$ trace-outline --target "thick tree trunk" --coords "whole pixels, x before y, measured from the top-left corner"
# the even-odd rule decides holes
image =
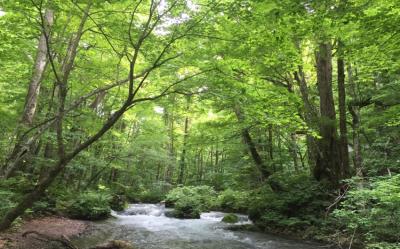
[[[345,73],[344,60],[340,56],[337,60],[338,82],[338,89],[339,111],[339,117],[340,139],[340,161],[342,174],[343,178],[348,178],[350,175],[349,157],[348,148],[347,127],[346,116],[346,101],[345,78]]]
[[[316,54],[318,87],[320,100],[320,134],[321,138],[319,141],[319,151],[317,158],[316,166],[314,171],[314,175],[317,180],[328,180],[332,186],[337,186],[339,182],[341,173],[340,171],[339,152],[336,124],[336,116],[332,88],[332,51],[331,44],[327,43],[319,44],[319,49]]]

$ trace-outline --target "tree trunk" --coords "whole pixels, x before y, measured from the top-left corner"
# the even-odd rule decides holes
[[[339,182],[341,173],[340,171],[339,150],[337,137],[336,120],[336,116],[332,88],[332,51],[331,44],[327,43],[319,44],[319,49],[316,54],[318,87],[320,100],[320,134],[321,138],[319,141],[319,148],[320,150],[317,156],[316,166],[314,171],[314,175],[317,180],[328,180],[332,186],[337,187]]]
[[[296,140],[296,136],[293,132],[291,135],[290,133],[290,144],[289,146],[291,155],[292,155],[293,162],[295,171],[297,172],[299,171],[298,154],[298,148]]]
[[[340,54],[337,60],[338,82],[338,89],[339,111],[339,117],[340,139],[340,160],[342,175],[344,179],[350,177],[350,168],[349,163],[348,144],[347,132],[346,113],[346,102],[345,79],[345,72],[344,61]]]
[[[356,175],[362,178],[363,174],[362,157],[361,153],[360,134],[360,108],[365,104],[356,103],[358,104],[353,103],[349,103],[348,108],[350,113],[352,117],[352,129],[354,157],[353,158],[353,163]],[[356,83],[354,82],[352,70],[351,65],[348,65],[347,72],[348,70],[348,79],[351,91],[352,98],[357,99]]]
[[[47,176],[43,177],[31,192],[27,193],[16,206],[7,212],[0,222],[0,232],[10,226],[14,220],[24,213],[26,209],[30,208],[33,204],[41,198],[46,190],[70,161],[83,150],[99,139],[103,134],[111,128],[126,109],[129,106],[126,104],[111,118],[108,121],[99,132],[87,140],[86,143],[82,144],[66,157],[64,154],[65,152],[63,144],[62,129],[62,123],[64,116],[64,106],[66,95],[66,86],[70,73],[72,70],[79,42],[83,32],[84,25],[88,17],[88,14],[91,4],[88,4],[79,26],[76,36],[72,39],[63,63],[61,79],[55,72],[57,83],[60,87],[59,104],[56,121],[57,129],[57,134],[59,158],[56,164],[52,167]],[[46,37],[46,43],[48,43],[48,39]],[[47,48],[50,44],[46,44]]]
[[[179,167],[179,171],[178,184],[183,184],[185,168],[186,168],[186,161],[185,163],[186,158],[187,142],[188,138],[188,134],[189,118],[187,117],[185,118],[184,133],[183,142],[183,146],[180,159]]]
[[[54,10],[46,9],[44,16],[42,33],[39,40],[36,57],[29,86],[21,119],[21,123],[29,128],[32,125],[36,111],[41,84],[42,79],[48,63],[48,58],[47,40],[50,36],[50,29],[54,21]],[[3,177],[7,179],[13,175],[21,166],[24,159],[28,156],[30,151],[35,150],[36,140],[30,139],[26,140],[21,134],[20,125],[17,129],[17,135],[16,142],[12,151],[8,158],[6,163],[3,167]]]
[[[32,124],[36,111],[41,84],[44,72],[46,69],[48,62],[47,56],[48,56],[46,37],[50,37],[50,29],[53,24],[54,20],[54,14],[53,10],[46,9],[44,16],[44,23],[42,33],[40,37],[35,62],[31,79],[29,86],[28,92],[26,98],[24,109],[22,117],[22,123],[29,126]]]
[[[300,94],[303,102],[304,108],[304,119],[309,128],[316,129],[315,125],[318,121],[317,112],[314,106],[311,102],[309,96],[309,92],[306,79],[304,73],[302,66],[298,66],[298,71],[294,73],[294,77],[298,85],[300,90]],[[308,160],[310,167],[313,172],[316,166],[316,162],[318,151],[317,143],[315,138],[309,134],[307,134],[306,140]]]
[[[267,168],[262,158],[257,150],[256,144],[254,142],[249,132],[248,128],[243,128],[242,131],[242,137],[245,144],[246,145],[250,155],[254,162],[257,168],[261,175],[262,180],[265,180],[269,178],[272,174]],[[237,118],[240,123],[244,123],[244,117],[238,105],[236,105],[234,110]]]
[[[179,169],[178,184],[183,184],[184,182],[184,177],[186,165],[186,159],[187,143],[189,136],[189,118],[190,100],[190,96],[187,96],[186,116],[185,118],[184,131],[183,142],[181,155],[179,165]]]

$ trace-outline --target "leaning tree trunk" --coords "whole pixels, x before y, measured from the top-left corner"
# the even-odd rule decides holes
[[[248,128],[243,128],[242,131],[242,137],[244,142],[248,149],[249,153],[261,175],[262,179],[265,180],[269,178],[272,174],[268,169],[265,164],[262,158],[257,149],[257,147],[253,140],[251,136]],[[235,106],[234,110],[237,118],[240,123],[244,123],[244,117],[242,112],[241,111],[239,106]]]
[[[123,106],[120,111],[115,113],[113,118],[110,118],[102,130],[89,139],[68,155],[65,155],[65,152],[63,144],[62,129],[62,123],[65,115],[64,108],[66,96],[66,86],[74,64],[79,42],[83,33],[84,26],[88,18],[88,14],[91,4],[88,4],[80,23],[78,30],[73,38],[72,38],[67,51],[67,54],[64,60],[61,75],[55,74],[57,83],[60,87],[59,102],[59,107],[57,113],[55,123],[57,126],[57,135],[59,154],[59,158],[55,164],[51,168],[47,175],[41,179],[31,192],[27,193],[15,207],[8,211],[0,221],[0,231],[1,231],[10,227],[13,221],[20,216],[37,201],[43,196],[46,190],[70,161],[79,153],[101,137],[107,130],[111,128],[126,109],[127,105]],[[49,47],[49,41],[47,36],[46,39],[46,46]],[[51,51],[47,51],[49,55]]]
[[[316,166],[314,171],[314,175],[317,180],[328,180],[332,186],[337,186],[339,182],[341,173],[340,170],[339,151],[336,124],[336,116],[333,96],[332,87],[332,49],[330,43],[323,43],[319,45],[319,49],[316,54],[318,87],[320,100],[320,134],[321,138],[319,141],[319,152],[317,156]]]
[[[21,119],[21,124],[30,127],[33,122],[37,107],[40,90],[42,79],[48,63],[48,54],[47,41],[50,36],[50,30],[54,22],[54,13],[52,9],[47,9],[44,15],[42,33],[39,40],[35,62],[33,68],[31,79],[29,83],[27,96],[26,97],[24,108]],[[36,139],[29,139],[27,140],[22,136],[20,126],[18,126],[16,142],[12,151],[3,167],[3,177],[7,179],[13,175],[18,170],[22,164],[22,162],[30,153],[35,146],[36,142]]]
[[[317,129],[317,127],[314,127],[318,120],[317,115],[317,111],[315,107],[311,102],[309,95],[309,92],[305,75],[303,69],[304,68],[299,64],[298,69],[294,74],[294,77],[299,87],[300,91],[301,98],[303,102],[304,108],[304,119],[309,128]],[[315,169],[316,161],[317,160],[318,148],[316,139],[311,135],[307,134],[306,140],[308,160],[311,170]]]
[[[53,10],[47,9],[44,15],[44,25],[42,33],[40,37],[35,62],[31,79],[29,86],[28,92],[26,98],[24,110],[22,117],[22,123],[27,125],[31,125],[33,121],[36,111],[41,84],[42,78],[48,63],[47,55],[48,55],[46,38],[47,40],[50,36],[50,29],[53,24],[54,20],[54,14]]]

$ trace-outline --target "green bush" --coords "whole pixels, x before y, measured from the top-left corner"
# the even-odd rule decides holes
[[[207,186],[190,186],[186,187],[179,187],[172,190],[167,194],[166,199],[166,207],[175,207],[174,216],[180,218],[199,218],[201,212],[208,211],[216,207],[216,194],[215,190],[211,187]]]
[[[400,238],[400,174],[392,177],[380,177],[369,180],[369,184],[358,179],[354,179],[349,183],[351,187],[346,196],[346,200],[341,203],[340,207],[333,212],[333,217],[335,217],[341,226],[340,228],[350,237],[354,233],[360,240],[365,242],[367,248],[371,248],[378,249],[383,248],[387,249],[392,248],[399,248]]]
[[[162,201],[165,197],[165,196],[162,192],[152,189],[154,190],[146,190],[142,192],[137,196],[137,200],[138,202],[147,203],[158,203]]]
[[[199,201],[199,199],[187,196],[185,196],[177,201],[175,204],[174,210],[172,214],[174,217],[178,218],[191,219],[189,218],[196,219],[200,218],[201,211],[201,204]]]
[[[104,192],[88,191],[75,196],[71,200],[64,201],[60,201],[57,203],[58,209],[72,218],[92,220],[96,220],[103,219],[109,217],[111,210],[110,204],[111,196]]]
[[[217,201],[217,204],[219,208],[223,211],[228,212],[239,212],[246,213],[248,209],[249,205],[249,192],[241,191],[236,191],[229,189],[227,189],[219,194]]]
[[[7,211],[12,208],[16,205],[16,203],[14,199],[14,193],[5,189],[0,189],[0,198],[1,202],[0,209],[0,218],[4,216]]]
[[[322,185],[306,175],[300,175],[291,177],[278,177],[282,190],[277,192],[272,192],[268,185],[251,193],[249,212],[249,216],[259,227],[278,230],[293,231],[301,231],[311,226],[316,226],[320,227],[324,220],[326,207],[330,204],[329,196]]]

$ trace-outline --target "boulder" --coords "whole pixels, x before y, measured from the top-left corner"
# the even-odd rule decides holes
[[[222,220],[223,222],[228,223],[237,223],[239,221],[239,217],[237,215],[233,214],[228,214],[224,216]]]

